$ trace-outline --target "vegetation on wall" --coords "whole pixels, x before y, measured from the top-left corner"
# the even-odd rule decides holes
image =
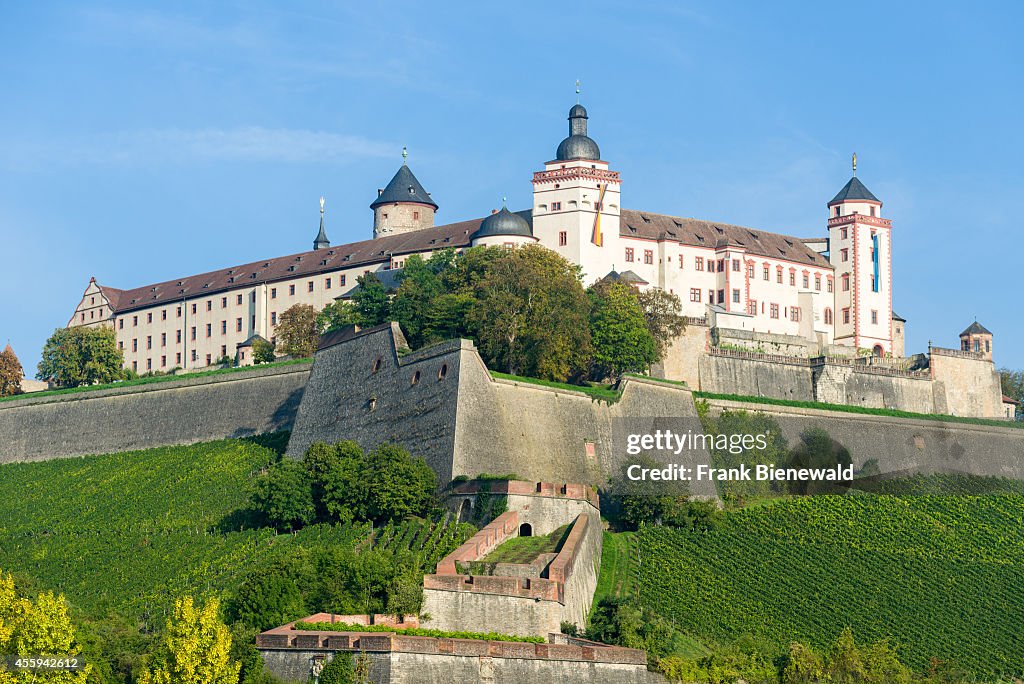
[[[457,631],[383,625],[356,625],[339,622],[328,623],[318,622],[300,622],[295,623],[294,629],[298,630],[381,633],[393,633],[414,636],[512,642],[529,643],[546,643],[546,638],[535,636],[521,636],[490,632]]]
[[[295,304],[287,309],[280,315],[275,332],[277,343],[277,349],[283,354],[297,358],[311,357],[316,350],[320,332],[317,325],[317,312],[313,306],[306,304]]]
[[[115,330],[107,326],[84,327],[58,328],[45,343],[36,378],[40,380],[50,382],[60,387],[74,387],[112,382],[124,378],[122,353],[117,347]]]

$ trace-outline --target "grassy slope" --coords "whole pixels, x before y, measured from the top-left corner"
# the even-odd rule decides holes
[[[484,557],[480,562],[489,563],[530,563],[540,555],[546,553],[555,553],[560,549],[570,527],[565,525],[547,535],[523,537],[512,537],[504,542]]]
[[[1024,597],[1018,589],[1024,584],[1024,499],[1021,495],[896,497],[863,495],[780,500],[772,505],[726,513],[719,529],[699,534],[650,527],[637,534],[640,564],[633,574],[643,603],[665,616],[687,634],[704,643],[727,643],[749,633],[778,645],[780,652],[791,639],[825,647],[848,624],[859,640],[891,639],[908,665],[922,671],[931,655],[953,660],[977,674],[1022,671],[1020,625],[1024,623]],[[612,593],[606,573],[619,573],[616,546],[606,542],[606,550],[599,592]]]
[[[350,544],[367,533],[364,527],[310,527],[294,535],[278,535],[270,530],[239,529],[231,514],[246,506],[245,483],[273,458],[273,451],[244,440],[226,441],[92,457],[0,466],[0,568],[34,579],[39,588],[64,592],[75,607],[94,618],[111,609],[135,617],[164,610],[178,594],[228,590],[249,574],[298,545]]]

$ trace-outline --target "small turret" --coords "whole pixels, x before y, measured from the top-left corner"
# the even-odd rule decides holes
[[[438,207],[407,165],[408,151],[403,147],[403,164],[385,188],[378,191],[378,196],[370,206],[374,213],[374,237],[408,232],[433,227],[435,213]]]
[[[313,243],[313,249],[318,250],[328,248],[330,247],[330,242],[325,233],[324,218],[324,208],[325,200],[323,196],[320,199],[320,224],[318,236],[316,238]]]
[[[988,360],[992,361],[992,346],[993,334],[978,322],[974,321],[971,325],[960,334],[961,346],[961,350],[982,354]]]

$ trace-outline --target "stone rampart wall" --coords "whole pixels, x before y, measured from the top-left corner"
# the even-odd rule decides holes
[[[0,403],[0,463],[108,453],[247,436],[291,429],[310,371],[308,364],[291,364],[202,377],[188,377],[148,384],[37,397],[32,396]]]

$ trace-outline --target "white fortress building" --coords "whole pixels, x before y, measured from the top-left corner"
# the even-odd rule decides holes
[[[883,203],[856,177],[856,155],[851,178],[828,203],[823,234],[813,238],[800,238],[752,228],[623,208],[621,179],[588,133],[588,112],[578,103],[569,110],[569,135],[558,144],[554,157],[533,174],[533,204],[517,213],[504,208],[482,218],[435,226],[439,205],[404,162],[389,183],[374,196],[372,239],[333,247],[327,237],[322,200],[320,226],[311,250],[123,290],[90,280],[68,326],[113,326],[126,366],[140,373],[207,367],[226,356],[243,365],[251,364],[251,342],[258,337],[273,340],[280,315],[294,304],[309,304],[320,310],[337,299],[350,297],[358,276],[374,271],[387,286],[408,257],[450,248],[459,252],[478,245],[514,246],[536,242],[581,266],[586,284],[609,277],[643,288],[658,287],[677,295],[692,326],[706,333],[688,332],[689,341],[681,339],[659,372],[715,392],[716,382],[701,382],[703,374],[689,358],[702,351],[726,353],[735,346],[718,342],[740,339],[748,350],[773,352],[813,358],[849,358],[891,367],[892,372],[923,374],[929,363],[904,358],[905,320],[893,314],[892,223],[882,216]],[[979,349],[942,350],[964,361],[985,361],[988,365],[980,371],[988,384],[992,373],[990,336]],[[847,403],[895,403],[888,400],[851,397]],[[976,411],[986,415],[1004,411],[998,398],[991,407]],[[934,410],[961,413],[952,400]]]

